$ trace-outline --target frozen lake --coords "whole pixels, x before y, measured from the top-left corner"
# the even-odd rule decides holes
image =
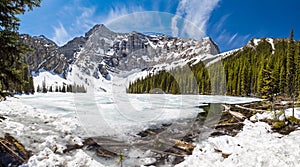
[[[79,119],[81,125],[85,130],[86,136],[113,136],[124,137],[129,134],[135,133],[150,126],[163,123],[170,123],[182,120],[195,118],[197,114],[204,111],[198,107],[209,103],[234,104],[245,103],[260,100],[260,99],[253,98],[222,96],[194,95],[181,95],[159,94],[147,94],[99,93],[74,94],[68,93],[53,93],[41,94],[29,95],[18,96],[23,102],[36,108],[41,109],[54,114],[60,114],[66,117],[75,117]]]

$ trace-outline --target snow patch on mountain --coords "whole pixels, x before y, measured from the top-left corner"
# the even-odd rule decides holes
[[[270,43],[272,47],[272,54],[276,53],[275,52],[275,48],[274,41],[272,38],[267,38],[266,41]]]
[[[51,85],[53,88],[53,90],[56,86],[60,86],[60,87],[65,85],[72,84],[69,81],[61,77],[61,76],[54,73],[52,73],[48,71],[42,71],[37,74],[34,75],[33,78],[35,89],[36,91],[38,86],[41,88],[42,88],[43,84],[44,81],[46,85],[46,88],[49,88]]]

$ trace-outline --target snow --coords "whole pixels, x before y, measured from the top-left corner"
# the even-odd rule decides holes
[[[38,103],[38,100],[42,94],[38,94],[36,101],[34,99],[36,95],[24,96],[20,96],[17,98],[8,98],[8,100],[0,103],[0,107],[1,109],[0,114],[5,116],[7,118],[0,123],[1,133],[9,133],[26,146],[27,149],[33,151],[33,156],[31,157],[26,165],[22,165],[23,167],[52,166],[68,166],[72,167],[81,166],[90,166],[99,167],[103,166],[98,162],[81,150],[76,150],[68,154],[63,155],[62,150],[66,148],[66,144],[82,144],[81,138],[77,136],[84,132],[77,128],[79,127],[79,121],[74,117],[67,117],[63,110],[57,110],[52,112],[42,109],[42,105],[34,107],[25,103],[33,102]],[[66,94],[52,93],[52,98],[66,96]],[[41,98],[39,102],[46,104],[50,97],[46,97],[44,101]],[[54,146],[58,147],[56,153],[51,150]],[[52,100],[51,102],[57,103],[59,101]],[[46,109],[49,107],[45,105],[44,108]],[[71,94],[67,94],[68,97]]]
[[[75,155],[62,157],[61,155],[57,154],[54,153],[51,149],[47,148],[46,148],[37,155],[33,155],[29,160],[27,164],[30,167],[44,166],[51,167],[59,166],[74,167],[86,166],[93,167],[103,167],[105,166],[96,161],[91,157],[81,150],[76,151]]]
[[[206,65],[206,67],[207,67],[229,56],[230,56],[236,52],[241,50],[243,48],[237,48],[239,49],[235,49],[230,51],[225,52],[212,56],[208,56],[203,60],[205,60],[209,59],[214,58],[213,60],[208,62]]]
[[[106,55],[111,56],[113,56],[115,53],[113,49],[110,49],[106,54]]]
[[[253,42],[256,47],[258,44],[261,40],[262,39],[253,39]]]
[[[35,91],[37,88],[37,86],[40,86],[41,89],[42,85],[42,84],[45,79],[46,87],[48,87],[52,86],[54,91],[56,85],[57,86],[62,86],[66,84],[71,84],[70,82],[58,75],[47,71],[43,71],[41,72],[40,72],[36,75],[33,78],[34,85],[35,87]]]
[[[268,38],[266,39],[268,43],[269,42],[271,44],[272,48],[272,54],[276,53],[275,52],[275,48],[274,41],[272,38]]]
[[[261,113],[257,113],[250,118],[251,121],[258,121],[266,119],[274,119],[274,112],[269,111],[267,112]]]
[[[280,121],[284,121],[284,113],[280,111],[276,110],[277,111],[267,111],[262,113],[258,113],[254,115],[249,119],[252,121],[258,121],[266,119],[271,119],[271,120],[275,119],[275,115],[277,115]],[[294,114],[295,118],[300,119],[300,108],[295,108],[294,110]],[[285,110],[285,115],[286,117],[291,116],[292,116],[292,108],[289,108]]]
[[[295,118],[300,119],[300,108],[295,108],[294,110],[294,114]],[[288,108],[290,109],[286,109],[285,112],[286,116],[292,116],[292,108]]]
[[[229,136],[211,137],[206,141],[200,142],[194,150],[191,156],[187,157],[185,161],[177,165],[177,167],[202,166],[214,167],[215,166],[221,167],[234,166],[247,166],[251,167],[262,166],[298,166],[300,163],[300,143],[295,141],[299,140],[300,131],[296,131],[287,136],[283,136],[279,134],[271,132],[271,128],[268,124],[261,122],[253,123],[245,119],[243,130],[234,137]],[[226,154],[230,154],[229,158],[223,158],[220,153],[216,153],[215,149],[220,150]]]

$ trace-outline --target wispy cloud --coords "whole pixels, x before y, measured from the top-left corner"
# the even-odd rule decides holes
[[[240,32],[234,32],[229,29],[225,28],[227,27],[226,23],[230,18],[231,14],[225,14],[215,23],[211,23],[213,24],[209,25],[211,37],[212,35],[214,38],[214,39],[219,46],[222,52],[223,51],[227,51],[229,50],[238,48],[247,43],[249,39],[251,36],[251,34],[243,34]]]
[[[220,31],[222,28],[224,24],[227,20],[229,18],[230,14],[225,14],[225,15],[221,17],[221,18],[218,22],[214,24],[213,28],[217,31]]]
[[[96,24],[95,18],[93,17],[95,17],[95,13],[96,9],[95,7],[81,7],[77,10],[79,10],[81,14],[79,15],[81,16],[76,17],[76,23],[77,27],[84,29],[88,29],[92,27],[92,26]]]
[[[171,26],[173,34],[173,36],[186,36],[192,38],[198,39],[204,37],[206,34],[207,23],[213,10],[215,9],[217,5],[220,0],[181,0],[177,8],[176,14],[177,15],[173,17]],[[182,23],[178,22],[178,20],[180,17],[185,19]]]
[[[225,48],[227,49],[222,51],[225,51],[238,48],[239,46],[240,48],[242,43],[243,44],[247,43],[249,39],[251,36],[251,34],[242,35],[238,33],[233,33],[226,31],[228,30],[224,30],[219,34],[217,34],[216,43],[217,41],[218,45],[222,47],[223,49]]]
[[[170,27],[171,21],[170,21],[174,15],[173,15],[169,13],[154,11],[147,11],[143,8],[140,6],[133,6],[129,7],[123,6],[121,7],[116,8],[116,7],[111,9],[108,15],[105,19],[104,24],[108,26],[111,29],[118,32],[130,32],[134,31],[143,32],[159,32],[169,34],[171,34],[171,30]]]
[[[125,6],[116,6],[113,8],[111,8],[107,16],[106,15],[103,19],[104,24],[111,24],[115,22],[120,21],[125,20],[131,23],[131,24],[135,22],[133,21],[138,18],[136,17],[144,17],[142,14],[142,12],[146,11],[140,6],[134,6],[128,7],[124,5]],[[126,16],[129,16],[127,15],[131,15],[131,17],[129,21]],[[138,21],[137,19],[136,21]]]
[[[230,43],[234,42],[232,41],[235,40],[238,34],[239,33],[235,33],[229,40],[228,42]]]
[[[66,30],[64,26],[60,21],[58,27],[53,27],[54,31],[54,37],[51,39],[59,45],[61,46],[62,45],[66,43],[66,40],[67,42],[70,38],[70,36]]]

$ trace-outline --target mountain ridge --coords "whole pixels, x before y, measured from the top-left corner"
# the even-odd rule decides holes
[[[29,70],[33,76],[38,76],[40,72],[47,71],[58,75],[67,80],[73,80],[69,78],[72,74],[72,70],[76,65],[80,71],[82,80],[87,80],[87,76],[91,76],[97,79],[103,78],[107,80],[111,78],[110,74],[118,74],[127,71],[138,69],[142,70],[147,69],[159,64],[168,64],[185,59],[187,62],[199,55],[215,55],[219,53],[219,48],[210,37],[208,37],[198,40],[179,38],[162,35],[149,36],[139,32],[121,33],[112,31],[102,24],[97,24],[84,34],[84,36],[76,37],[69,41],[64,46],[59,46],[54,42],[43,35],[34,37],[25,34],[21,36],[21,41],[31,47],[35,52],[26,55],[26,59],[29,65]],[[90,85],[87,81],[83,83]]]

